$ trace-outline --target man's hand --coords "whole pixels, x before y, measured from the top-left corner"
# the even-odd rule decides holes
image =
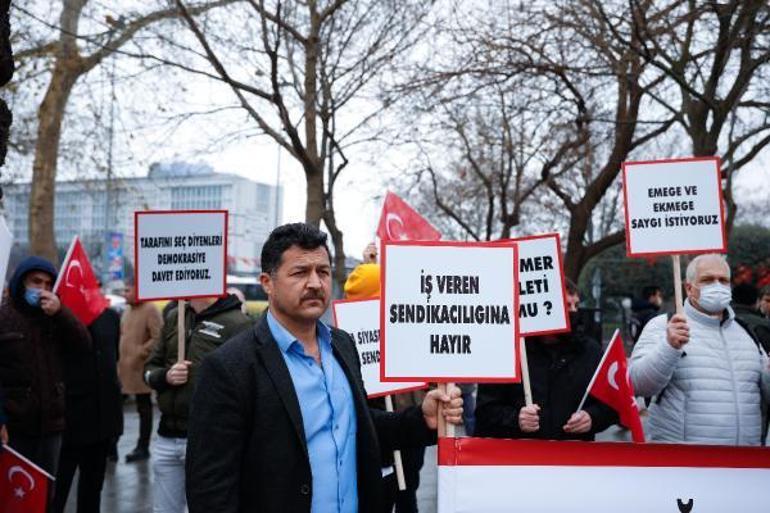
[[[188,380],[188,369],[192,362],[185,360],[186,361],[178,362],[169,369],[166,374],[166,379],[167,383],[173,386],[184,385]]]
[[[7,429],[5,425],[3,425],[0,429],[0,441],[3,445],[7,445],[8,443],[9,438]]]
[[[46,290],[41,290],[40,295],[40,304],[41,308],[46,315],[52,316],[59,312],[61,308],[61,303],[57,295],[53,293]]]
[[[440,389],[431,390],[426,396],[422,404],[423,415],[427,426],[434,431],[438,426],[438,408],[440,402],[442,405],[442,415],[448,423],[457,425],[462,423],[462,407],[463,403],[461,390],[457,386],[452,386],[445,395]]]
[[[669,321],[667,325],[667,331],[666,331],[668,343],[675,349],[681,349],[689,340],[689,327],[687,323],[686,318],[683,314],[675,314]]]
[[[592,420],[590,415],[584,410],[581,410],[573,414],[562,428],[564,432],[580,434],[589,432],[592,426]]]
[[[521,431],[528,433],[539,431],[539,417],[540,407],[536,404],[532,405],[523,407],[520,411],[518,420]]]
[[[363,255],[363,263],[377,263],[378,250],[376,244],[373,242],[368,244],[364,250]]]

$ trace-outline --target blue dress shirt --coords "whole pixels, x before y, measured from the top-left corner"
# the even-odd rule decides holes
[[[317,339],[321,357],[321,366],[317,364],[313,358],[305,353],[303,345],[275,319],[268,310],[267,319],[269,328],[279,347],[292,379],[301,410],[312,475],[312,513],[358,513],[357,482],[356,432],[357,428],[352,392],[344,371],[333,355],[330,329],[319,321],[317,325]]]

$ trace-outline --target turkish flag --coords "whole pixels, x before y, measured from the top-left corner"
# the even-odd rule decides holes
[[[77,236],[73,240],[63,264],[54,289],[54,293],[58,294],[62,303],[67,306],[84,325],[89,326],[109,305],[109,300],[102,295],[97,281],[87,255]]]
[[[401,240],[429,241],[441,239],[441,234],[425,219],[410,206],[395,194],[388,192],[385,198],[379,223],[377,230],[377,234],[382,241]]]
[[[44,513],[46,509],[48,492],[48,481],[52,477],[8,446],[1,446],[0,451],[0,513]]]
[[[619,415],[620,423],[630,430],[634,442],[644,442],[645,438],[632,384],[629,377],[627,361],[621,337],[618,330],[616,330],[589,386],[588,392],[591,396],[614,409]]]

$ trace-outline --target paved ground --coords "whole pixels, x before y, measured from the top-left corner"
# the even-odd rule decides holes
[[[124,429],[125,433],[119,443],[119,463],[108,463],[107,472],[102,495],[102,512],[107,513],[152,513],[152,475],[150,461],[128,464],[124,460],[125,455],[133,449],[138,436],[138,418],[133,401],[124,406],[125,425]],[[421,484],[417,494],[420,513],[436,513],[437,476],[436,469],[436,448],[432,447],[426,450],[425,463],[421,473]],[[627,439],[627,433],[616,428],[612,428],[599,435],[599,439],[607,441],[617,441]],[[75,484],[74,482],[65,513],[76,513],[75,498]],[[159,417],[159,413],[156,409],[154,419],[156,430]],[[457,433],[462,435],[462,429]]]

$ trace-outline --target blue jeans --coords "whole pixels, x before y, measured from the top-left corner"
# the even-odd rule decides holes
[[[158,436],[153,449],[151,458],[154,479],[153,488],[153,513],[185,513],[187,505],[185,491],[185,459],[187,442],[187,438],[170,438]]]

